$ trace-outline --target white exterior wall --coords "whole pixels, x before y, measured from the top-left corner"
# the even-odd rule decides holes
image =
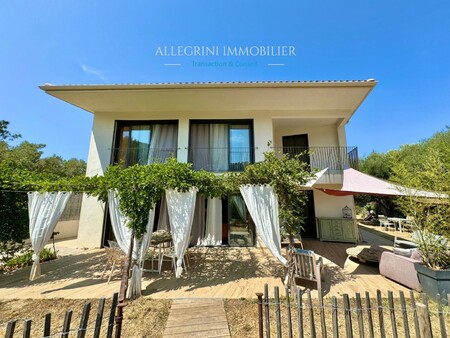
[[[307,126],[307,119],[305,122],[305,126],[302,126],[301,120],[299,120],[298,125],[291,128],[282,129],[278,129],[274,131],[274,147],[282,147],[282,137],[286,136],[302,134],[308,134],[308,142],[310,147],[319,146],[340,146],[337,129],[336,125],[312,126]]]
[[[354,217],[355,215],[354,201],[353,196],[332,196],[325,193],[319,190],[314,190],[314,204],[316,217],[343,217],[342,210],[345,206],[347,206],[352,209],[353,215]]]
[[[89,177],[97,175],[103,175],[110,162],[115,122],[105,115],[95,114],[94,119],[87,165],[86,175]],[[98,201],[96,197],[89,197],[84,194],[81,208],[77,242],[78,246],[83,247],[101,247],[102,245],[104,210],[104,203]]]

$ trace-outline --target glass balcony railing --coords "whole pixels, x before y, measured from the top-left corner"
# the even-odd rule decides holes
[[[236,172],[243,171],[246,165],[254,162],[254,148],[234,148],[230,149],[225,147],[223,148],[188,148],[188,162],[193,164],[193,169],[198,170],[204,170],[214,172]],[[357,147],[348,147],[324,146],[322,147],[273,147],[272,150],[278,153],[288,153],[293,156],[301,153],[300,160],[309,164],[311,168],[323,169],[327,168],[331,171],[341,171],[347,168],[358,169],[358,154]],[[112,152],[112,163],[117,163],[121,162],[128,166],[139,164],[143,165],[157,162],[164,163],[168,158],[177,157],[178,148],[143,148],[131,148],[125,149],[115,148]]]
[[[138,164],[144,165],[154,163],[163,163],[168,159],[173,157],[177,158],[177,148],[157,148],[140,147],[136,148],[117,148],[113,149],[112,154],[112,163],[123,163],[126,167]]]
[[[235,147],[231,148],[222,147],[224,148],[188,148],[188,162],[193,164],[193,170],[204,170],[214,172],[236,172],[243,171],[247,164],[253,163],[253,148],[244,147],[240,148]]]

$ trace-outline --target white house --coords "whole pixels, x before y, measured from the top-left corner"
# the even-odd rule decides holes
[[[377,82],[371,79],[362,81],[301,81],[279,82],[189,83],[94,85],[46,85],[39,87],[49,94],[94,114],[94,118],[87,167],[87,175],[102,175],[109,164],[122,160],[129,164],[139,163],[143,164],[173,156],[180,161],[193,163],[193,168],[219,172],[242,170],[245,164],[260,161],[264,158],[263,152],[273,149],[282,152],[297,153],[306,149],[311,150],[311,155],[303,157],[312,167],[327,170],[317,183],[317,187],[324,189],[339,189],[342,184],[342,169],[357,166],[357,148],[348,146],[346,141],[345,126]],[[305,211],[309,217],[304,236],[317,237],[326,240],[355,241],[356,233],[353,223],[343,218],[343,208],[348,207],[354,216],[353,196],[330,196],[314,188],[310,193],[309,204]],[[211,202],[201,201],[198,205],[199,216],[193,226],[193,233],[200,237],[205,230],[205,210],[215,210],[215,219],[222,223],[220,231],[223,242],[232,245],[253,245],[255,238],[252,223],[239,196],[231,196],[213,208]],[[110,235],[105,207],[94,198],[84,197],[81,212],[78,234],[79,244],[85,247],[100,247]],[[161,223],[165,217],[162,210],[157,217],[157,222]]]

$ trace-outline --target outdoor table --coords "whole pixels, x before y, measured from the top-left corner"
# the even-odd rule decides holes
[[[171,233],[164,231],[157,231],[152,233],[152,238],[150,242],[150,249],[151,247],[154,254],[151,259],[152,263],[152,268],[150,269],[143,269],[143,271],[150,272],[159,272],[159,265],[160,259],[163,253],[164,248],[169,247],[172,241],[172,238]],[[153,263],[154,259],[156,259],[158,263],[158,269],[153,269]]]
[[[396,223],[397,225],[398,223],[398,228],[401,233],[403,230],[402,224],[405,223],[410,223],[410,220],[405,218],[390,217],[386,218],[390,221],[394,222],[394,227],[396,231],[397,229]]]

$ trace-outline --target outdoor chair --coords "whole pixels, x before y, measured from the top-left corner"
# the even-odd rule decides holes
[[[111,247],[105,247],[106,258],[107,260],[105,267],[102,274],[101,279],[104,275],[109,266],[111,266],[111,268],[108,280],[108,285],[110,281],[115,269],[119,269],[120,272],[122,268],[127,258],[127,257],[119,248]]]
[[[391,221],[388,220],[386,216],[382,215],[378,215],[378,217],[379,225],[384,227],[384,230],[389,230],[392,225],[395,231],[395,224]]]
[[[288,263],[288,267],[287,280],[291,288],[291,293],[296,293],[297,286],[296,282],[296,278],[316,282],[318,291],[322,289],[321,285],[322,279],[322,272],[323,264],[322,257],[316,258],[314,251],[294,248],[290,247],[287,253]]]
[[[174,270],[174,273],[176,273],[176,261],[177,259],[175,254],[175,250],[172,243],[170,243],[170,245],[162,247],[161,251],[159,255],[159,259],[158,270],[160,275],[162,270],[162,265],[166,257],[166,261],[170,261],[172,262],[172,266]],[[187,259],[187,249],[186,252],[184,259],[183,257],[183,265],[185,270],[187,270],[187,267],[186,263]]]

